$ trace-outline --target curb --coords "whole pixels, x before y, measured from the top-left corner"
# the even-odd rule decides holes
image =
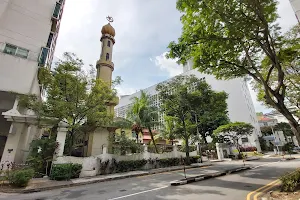
[[[250,167],[241,167],[233,169],[232,169],[219,172],[216,173],[212,173],[204,175],[199,176],[191,177],[184,179],[179,180],[170,182],[170,185],[173,186],[185,185],[186,184],[200,181],[204,180],[221,176],[225,176],[226,175],[235,173],[250,169],[252,168]]]
[[[69,184],[59,185],[60,184],[47,187],[38,188],[26,189],[12,189],[5,191],[0,191],[3,193],[16,193],[23,194],[32,193],[50,190],[56,189],[65,188],[76,186],[86,185],[96,183],[104,182],[108,181],[124,179],[129,178],[144,176],[149,175],[156,174],[173,171],[182,170],[183,170],[183,167],[179,167],[177,168],[166,168],[161,170],[153,171],[151,173],[151,171],[138,174],[132,174],[121,176],[117,177],[119,176],[114,177],[106,178],[95,180],[83,182],[74,183],[70,182]],[[200,166],[186,166],[185,169],[199,168],[213,165],[210,163],[205,164]],[[182,181],[183,185],[185,181]]]
[[[182,166],[181,168],[177,168],[176,170],[176,168],[170,169],[161,170],[160,172],[160,170],[154,171],[149,171],[148,175],[149,173],[149,175],[153,174],[157,174],[167,172],[175,171],[179,170],[183,170],[184,169]],[[209,164],[205,164],[200,166],[195,165],[191,166],[186,166],[185,169],[201,168],[204,167],[210,166],[213,164],[211,163],[207,163]]]
[[[289,157],[291,158],[282,158],[281,161],[286,161],[295,160],[297,158],[293,157]]]

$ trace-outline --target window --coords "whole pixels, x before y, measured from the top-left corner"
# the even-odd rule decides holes
[[[17,50],[17,47],[9,44],[6,44],[4,51],[4,53],[11,54],[11,55],[15,55]]]
[[[39,60],[38,63],[39,61],[39,66],[44,66],[46,62],[49,51],[49,50],[50,49],[43,47],[40,54]]]
[[[240,138],[242,139],[242,143],[244,143],[248,142],[248,138]]]
[[[50,48],[52,43],[52,41],[54,34],[52,33],[50,33],[48,39],[47,43],[47,47]]]
[[[58,18],[60,12],[61,4],[57,2],[55,8],[53,12],[53,15],[51,15],[55,18]]]
[[[109,48],[111,45],[111,41],[109,39],[107,45]]]
[[[16,54],[16,56],[23,58],[27,59],[26,58],[28,57],[29,51],[29,50],[21,48],[18,48]]]
[[[6,44],[4,49],[4,53],[17,56],[23,58],[27,59],[26,58],[28,57],[29,51],[29,50],[15,46],[10,44]]]
[[[110,60],[109,59],[109,53],[107,53],[106,56],[106,61]]]

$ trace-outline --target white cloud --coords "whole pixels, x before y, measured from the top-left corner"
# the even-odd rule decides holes
[[[168,72],[169,76],[172,77],[181,74],[183,72],[183,68],[182,66],[177,64],[175,59],[167,59],[166,56],[167,53],[166,52],[161,55],[155,57],[155,59],[150,58],[150,61],[154,62],[156,66],[157,66],[161,69],[160,70]]]
[[[129,87],[125,85],[120,85],[122,86],[117,86],[116,89],[118,93],[118,96],[127,95],[129,95],[135,93],[137,90],[135,88]]]

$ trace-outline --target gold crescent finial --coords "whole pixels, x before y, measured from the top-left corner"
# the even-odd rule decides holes
[[[106,19],[110,22],[112,23],[114,21],[113,17],[107,16]]]

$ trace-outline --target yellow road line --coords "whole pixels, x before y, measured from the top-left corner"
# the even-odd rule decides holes
[[[277,186],[282,182],[278,179],[274,181],[254,191],[250,192],[247,196],[247,200],[251,200],[251,195],[255,194],[254,195],[253,200],[257,200],[257,199],[259,196],[260,195],[276,186]],[[299,170],[299,168],[287,174],[288,175],[295,173]]]
[[[272,189],[273,188],[277,186],[282,182],[278,180],[277,182],[264,189],[257,193],[253,196],[253,200],[257,200],[259,196],[263,194],[267,191]]]
[[[247,200],[251,200],[251,195],[252,195],[265,189],[266,188],[271,187],[269,186],[274,186],[272,185],[276,183],[280,180],[276,180],[272,182],[271,182],[264,186],[258,189],[251,192],[247,195]]]

